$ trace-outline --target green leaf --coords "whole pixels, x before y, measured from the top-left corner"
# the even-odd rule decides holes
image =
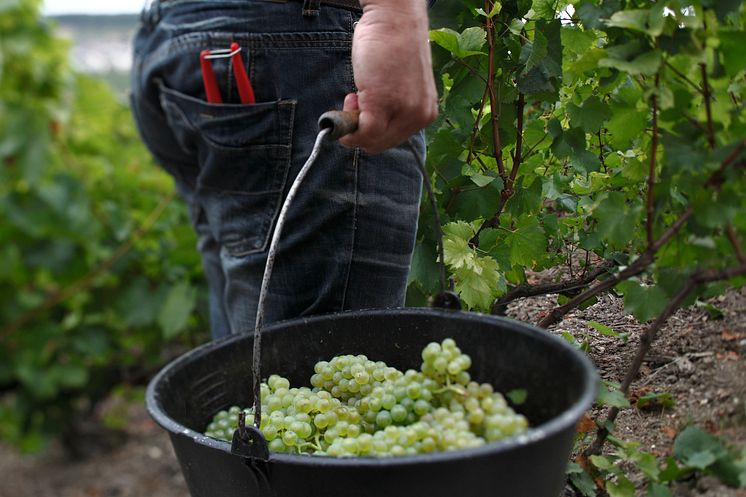
[[[156,294],[150,288],[150,283],[143,277],[133,279],[133,281],[122,291],[121,298],[116,302],[117,309],[125,324],[132,327],[143,327],[148,326],[155,322],[161,303],[161,296]]]
[[[415,245],[409,277],[409,282],[417,282],[426,292],[435,293],[438,289],[437,284],[439,277],[438,257],[435,244],[427,240],[423,240]]]
[[[458,269],[472,266],[475,258],[474,250],[469,247],[467,239],[447,237],[444,241],[444,255],[446,264],[453,269]]]
[[[503,275],[499,272],[497,262],[490,257],[475,257],[471,263],[454,271],[454,275],[458,292],[465,304],[470,308],[488,312],[495,298],[505,293],[508,288]]]
[[[648,497],[672,497],[671,490],[667,487],[661,484],[654,482],[650,482],[648,487],[647,492]]]
[[[548,53],[548,42],[545,36],[540,31],[536,31],[532,42],[526,44],[522,47],[520,61],[525,64],[523,74],[527,73],[532,69],[539,65],[546,57]]]
[[[615,27],[634,30],[642,32],[654,37],[660,36],[663,30],[665,19],[660,9],[650,8],[652,9],[633,9],[625,10],[614,13],[606,23],[610,27]]]
[[[706,302],[696,301],[696,306],[706,311],[710,319],[716,320],[724,318],[724,314],[722,310],[712,304]]]
[[[519,179],[514,188],[515,192],[508,202],[506,209],[507,212],[516,218],[526,214],[537,213],[540,209],[543,200],[542,193],[543,187],[542,182],[538,179],[534,179],[529,186],[524,186],[525,176],[519,176]]]
[[[660,473],[659,479],[661,482],[665,482],[674,481],[681,478],[692,471],[686,467],[679,467],[678,463],[674,457],[667,457],[666,460],[666,464]]]
[[[706,469],[714,463],[720,457],[727,453],[717,438],[695,426],[690,426],[679,433],[674,443],[673,452],[675,457],[688,466],[702,470]]]
[[[607,457],[599,455],[591,455],[590,458],[591,463],[597,468],[604,471],[610,471],[615,473],[618,471],[618,467],[607,458]]]
[[[567,473],[571,482],[581,493],[585,497],[597,497],[596,487],[597,488],[595,483],[589,474],[582,469],[577,463],[569,463]]]
[[[658,460],[655,455],[635,450],[632,454],[632,459],[639,469],[649,478],[653,481],[658,481],[660,473],[660,470]]]
[[[672,395],[667,392],[660,393],[650,392],[652,393],[647,393],[638,398],[636,405],[637,409],[654,408],[660,409],[663,408],[669,408],[673,407],[675,403]]]
[[[612,116],[611,110],[607,104],[603,102],[596,96],[589,97],[580,107],[570,103],[566,106],[567,111],[573,126],[582,128],[589,133],[597,133],[602,127],[605,121],[609,120]]]
[[[70,364],[62,365],[55,365],[55,374],[61,386],[72,388],[79,388],[84,386],[88,382],[89,376],[88,369],[84,366],[80,364]]]
[[[594,46],[598,41],[599,37],[598,32],[591,30],[582,30],[572,26],[564,26],[561,31],[561,36],[563,48],[566,53],[577,54],[583,54]]]
[[[469,177],[473,183],[480,187],[484,187],[496,180],[500,180],[499,176],[491,171],[487,171],[487,174],[482,173],[479,169],[471,164],[464,163],[462,170],[462,175]]]
[[[618,390],[618,386],[614,386],[610,389],[611,384],[605,381],[600,381],[597,397],[597,403],[605,406],[621,408],[627,408],[631,406],[628,400],[620,390]]]
[[[610,497],[635,497],[635,487],[633,483],[623,475],[617,475],[616,480],[607,482],[606,490]]]
[[[642,210],[642,206],[639,200],[633,202],[628,202],[623,193],[617,192],[611,192],[604,197],[593,211],[593,215],[598,221],[598,226],[597,231],[602,238],[608,241],[612,248],[622,249],[632,241],[631,237],[634,233]]]
[[[470,188],[463,188],[455,197],[452,201],[450,212],[456,217],[467,219],[477,219],[486,215],[490,215],[499,201],[500,195],[502,188],[502,182],[499,178],[482,187],[474,188],[472,180],[468,180]]]
[[[540,225],[537,217],[529,215],[525,215],[519,219],[514,230],[506,236],[505,241],[510,247],[511,260],[514,264],[528,267],[532,267],[539,263],[545,257],[547,246],[547,238],[542,227]]]
[[[631,9],[614,13],[606,22],[606,25],[612,27],[616,27],[646,32],[647,23],[649,15],[649,10],[637,9]]]
[[[181,282],[170,289],[167,295],[164,303],[158,315],[158,323],[162,330],[164,338],[168,340],[172,338],[185,329],[196,302],[196,289],[186,282]]]
[[[477,8],[476,11],[479,14],[490,19],[499,14],[502,9],[502,3],[499,1],[495,1],[491,10],[488,14],[481,8]]]
[[[599,67],[610,67],[627,73],[631,75],[642,75],[651,76],[656,74],[662,65],[662,58],[661,51],[657,49],[643,53],[632,60],[627,60],[609,57],[599,60]]]
[[[465,29],[461,34],[449,28],[444,28],[430,31],[430,39],[437,44],[450,52],[457,58],[464,58],[473,55],[482,54],[481,49],[486,41],[486,31],[480,27],[473,27]]]
[[[626,343],[629,337],[629,333],[619,333],[615,331],[611,328],[595,321],[589,321],[587,324],[596,330],[603,335],[622,339]]]
[[[533,0],[532,7],[534,15],[531,19],[539,19],[550,20],[554,19],[556,12],[555,7],[556,9],[557,1],[555,0]]]
[[[746,45],[746,31],[720,31],[718,35],[720,43],[719,50],[722,56],[722,62],[729,76],[734,77],[746,68],[746,50],[743,49]]]
[[[624,294],[625,310],[631,313],[641,322],[645,322],[661,314],[668,303],[668,296],[662,288],[656,285],[650,286],[643,286],[639,282],[632,280],[628,280],[617,285],[617,289]]]
[[[522,405],[527,400],[528,392],[524,389],[515,389],[506,393],[506,395],[513,405]]]
[[[610,110],[611,116],[607,121],[605,126],[610,136],[611,141],[615,147],[622,150],[626,150],[631,146],[634,139],[639,137],[645,130],[648,124],[648,116],[645,112],[639,111],[635,108],[626,105],[612,104]]]
[[[576,8],[577,15],[581,20],[584,27],[592,29],[602,28],[604,25],[604,19],[607,19],[622,7],[619,0],[608,0],[603,2],[599,7],[590,2],[584,2]]]
[[[531,68],[523,71],[517,81],[519,91],[526,94],[533,94],[556,91],[556,87],[562,75],[562,54],[561,25],[559,19],[550,21],[537,21],[534,36],[534,42],[536,46],[521,51],[521,63],[528,63],[531,58]]]

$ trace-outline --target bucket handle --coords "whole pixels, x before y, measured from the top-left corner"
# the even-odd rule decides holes
[[[264,325],[264,310],[269,282],[274,264],[279,240],[284,224],[288,209],[308,171],[317,158],[324,140],[336,140],[357,130],[359,112],[337,111],[323,113],[318,122],[319,130],[312,152],[293,183],[283,204],[277,220],[270,244],[259,296],[254,334],[252,367],[254,402],[254,427],[246,427],[243,412],[239,419],[239,427],[234,434],[233,453],[247,457],[267,460],[269,454],[266,441],[260,430],[261,422],[261,366],[261,331]],[[442,227],[437,205],[426,170],[423,158],[410,138],[406,143],[413,154],[427,191],[433,214],[439,254],[439,280],[441,292],[433,299],[432,306],[446,309],[461,310],[462,306],[459,298],[453,290],[453,281],[446,283]]]

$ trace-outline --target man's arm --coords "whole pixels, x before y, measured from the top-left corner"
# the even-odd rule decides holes
[[[404,142],[414,133],[430,124],[437,117],[437,93],[433,77],[428,31],[427,4],[425,0],[362,0],[363,14],[354,32],[352,50],[353,71],[358,93],[346,95],[344,110],[360,110],[358,131],[342,139],[342,143],[348,146],[358,146],[370,153],[377,153]]]

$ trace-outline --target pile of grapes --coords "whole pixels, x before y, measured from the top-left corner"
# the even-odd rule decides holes
[[[423,349],[421,371],[409,370],[404,373],[379,361],[372,361],[363,355],[344,355],[316,363],[310,382],[312,387],[291,388],[288,379],[273,374],[261,386],[261,429],[272,452],[299,453],[333,456],[400,456],[475,447],[522,433],[529,427],[526,418],[514,412],[500,393],[494,392],[492,386],[471,381],[468,371],[471,365],[470,357],[462,353],[452,338],[439,343],[430,343]],[[235,406],[217,414],[204,433],[213,438],[230,441],[237,426],[240,407]],[[244,409],[247,424],[253,419],[253,409]]]

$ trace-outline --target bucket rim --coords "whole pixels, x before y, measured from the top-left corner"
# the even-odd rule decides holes
[[[359,316],[426,315],[433,317],[444,317],[491,323],[499,322],[517,332],[531,335],[533,339],[552,343],[574,357],[581,368],[583,383],[580,396],[558,416],[538,425],[530,427],[526,433],[500,441],[489,442],[479,447],[413,455],[377,457],[338,457],[303,454],[270,453],[269,461],[289,465],[306,465],[312,461],[314,465],[329,466],[365,466],[410,465],[454,460],[473,459],[513,450],[560,434],[575,425],[595,400],[598,387],[598,372],[589,357],[560,337],[533,325],[510,318],[465,311],[425,308],[392,308],[347,311],[292,319],[277,322],[265,327],[263,333],[285,328],[289,325],[322,322],[332,317],[346,316],[351,317]],[[203,355],[236,341],[244,340],[254,333],[247,333],[228,336],[203,344],[169,362],[150,381],[146,390],[146,407],[149,414],[157,424],[172,436],[186,437],[198,444],[231,454],[231,443],[211,438],[176,421],[166,414],[162,408],[156,388],[174,369]]]

